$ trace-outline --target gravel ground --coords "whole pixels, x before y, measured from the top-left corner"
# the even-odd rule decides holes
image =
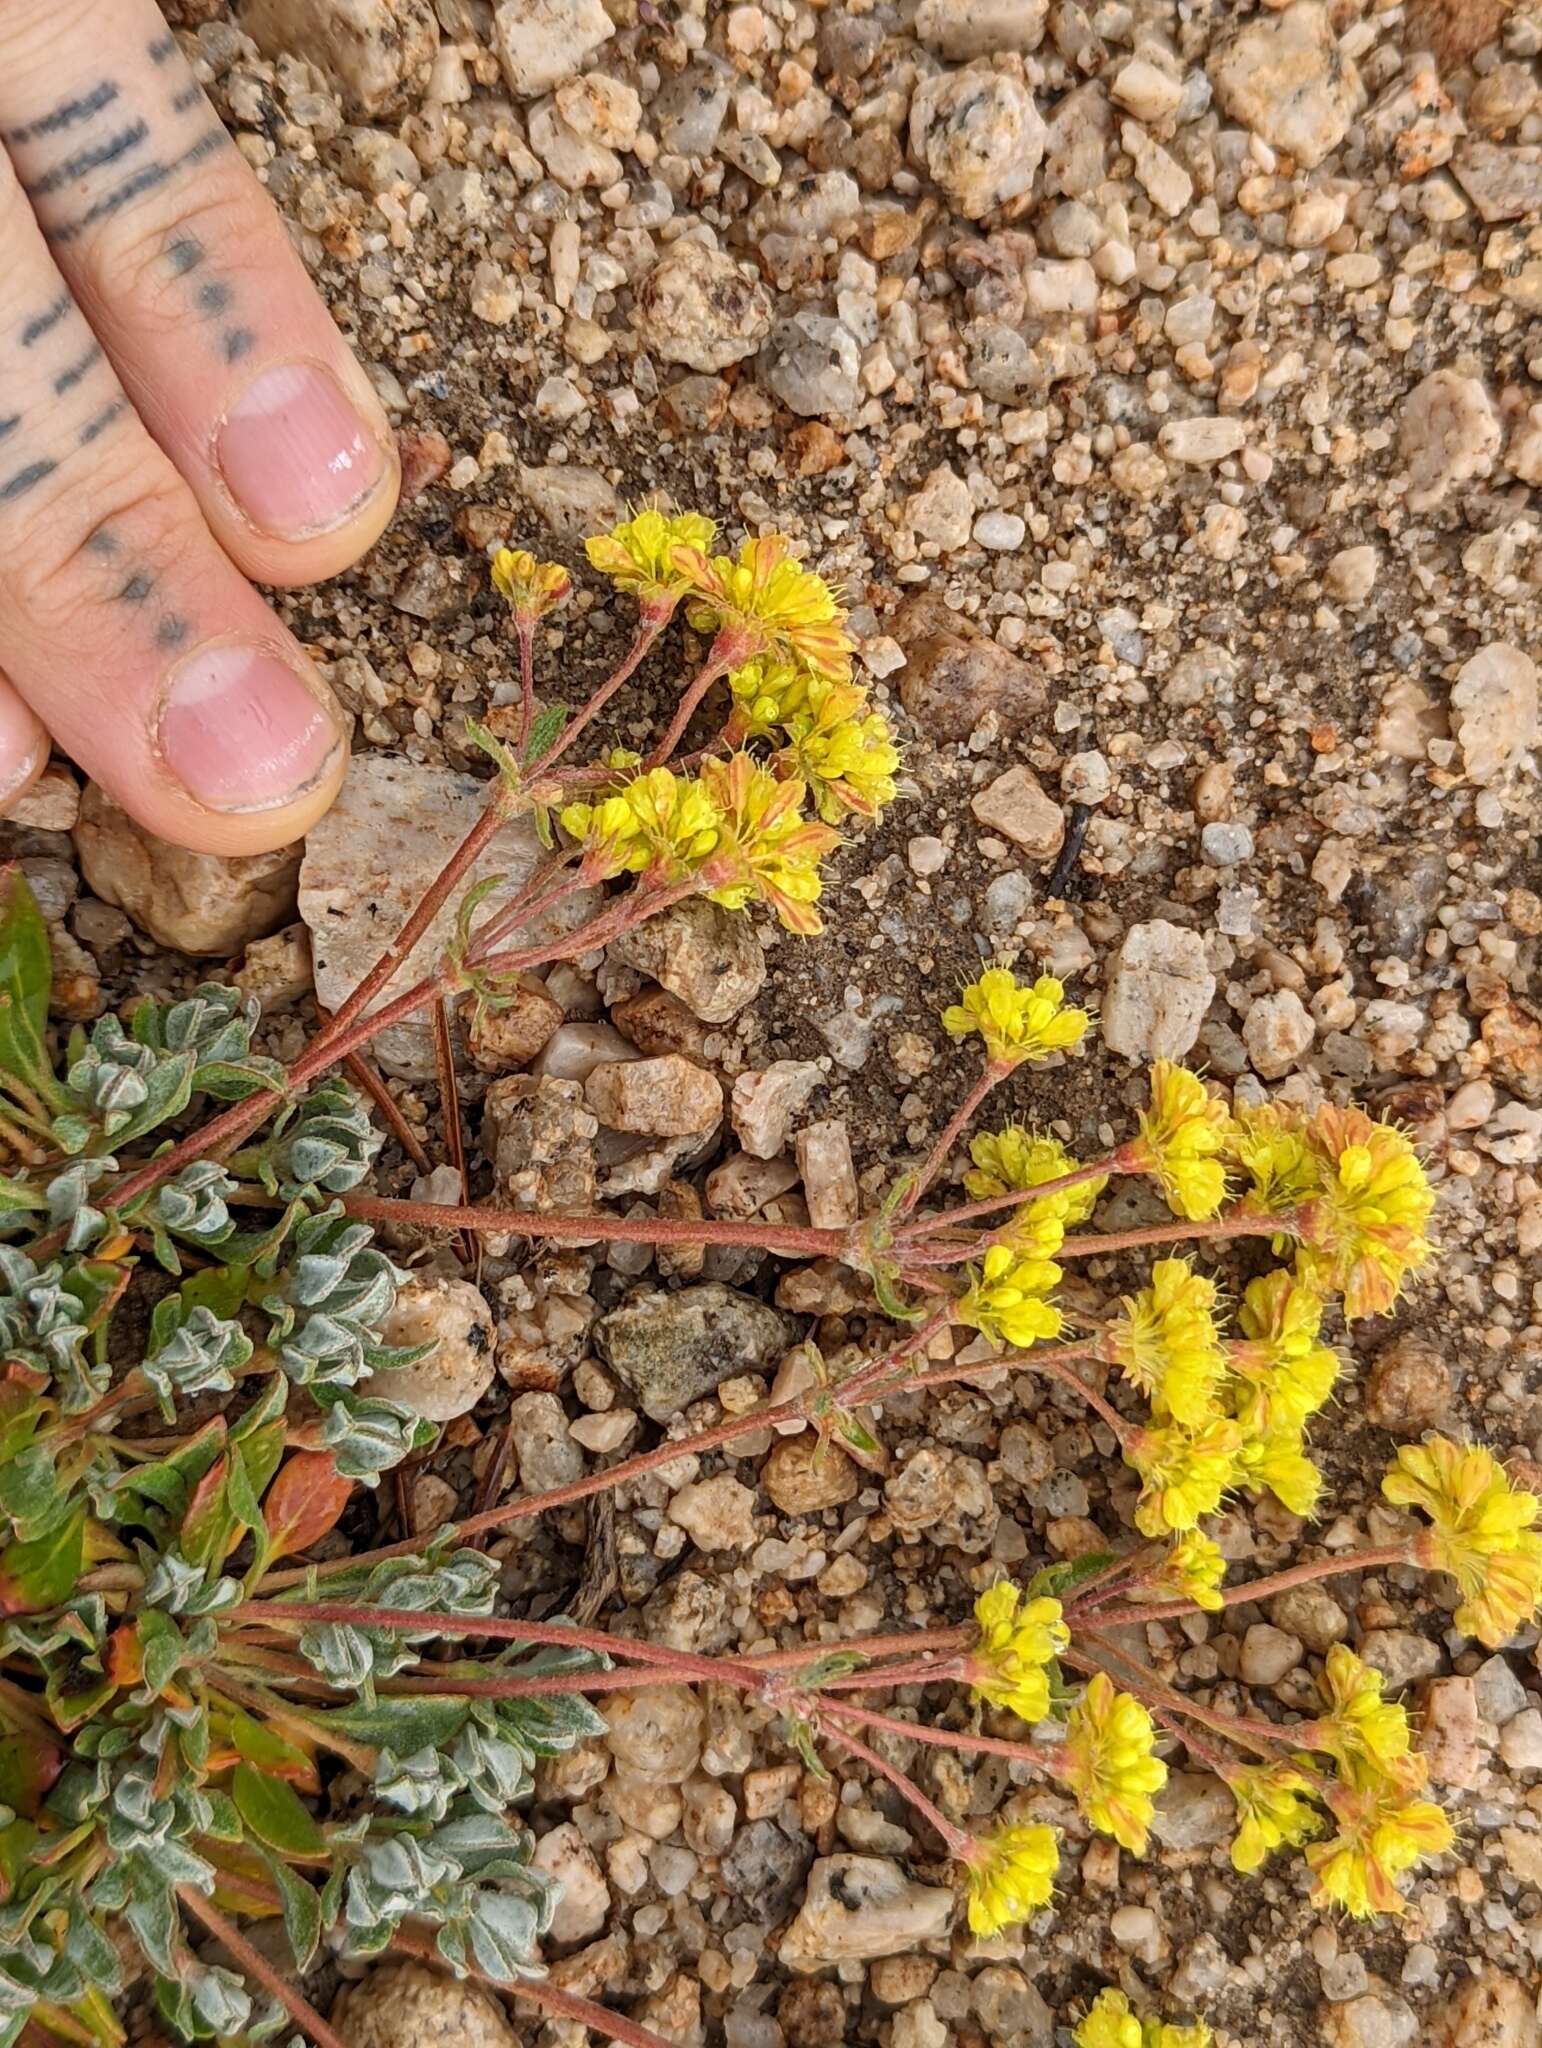
[[[822,940],[766,934],[765,983],[732,1017],[692,1011],[690,933],[671,941],[679,1004],[617,1019],[645,1052],[682,1051],[731,1079],[780,1059],[819,1063],[810,1117],[842,1123],[867,1195],[940,1129],[967,1075],[934,1016],[984,957],[1052,970],[1102,1005],[1119,1044],[1009,1088],[1008,1107],[1087,1149],[1126,1129],[1145,1051],[1185,1055],[1249,1099],[1360,1099],[1412,1127],[1441,1186],[1439,1270],[1389,1318],[1341,1334],[1352,1367],[1323,1450],[1330,1509],[1310,1532],[1276,1509],[1226,1517],[1226,1549],[1251,1572],[1385,1526],[1374,1485],[1393,1443],[1436,1423],[1542,1466],[1542,1015],[1536,988],[1542,883],[1535,832],[1542,407],[1542,17],[1533,0],[1309,0],[1258,8],[1216,0],[762,0],[166,0],[167,14],[402,431],[409,501],[357,573],[282,604],[357,717],[357,746],[410,765],[412,804],[449,826],[468,802],[465,719],[510,701],[510,648],[484,552],[506,538],[581,568],[579,537],[653,491],[749,532],[785,528],[846,590],[868,680],[905,742],[905,799],[837,858]],[[573,1877],[556,1973],[686,2045],[1051,2048],[1107,1980],[1253,2048],[1536,2048],[1542,1940],[1542,1692],[1534,1631],[1494,1658],[1454,1632],[1438,1585],[1398,1572],[1147,1631],[1139,1652],[1208,1699],[1309,1710],[1323,1650],[1346,1638],[1403,1684],[1441,1737],[1437,1776],[1460,1840],[1397,1923],[1337,1924],[1309,1910],[1300,1861],[1238,1879],[1213,1779],[1180,1774],[1149,1863],[1089,1840],[1065,1801],[993,1767],[915,1766],[950,1812],[1053,1818],[1067,1830],[1061,1899],[1019,1940],[935,1936],[880,1958],[792,1929],[815,1854],[891,1859],[896,1883],[945,1883],[943,1863],[882,1784],[809,1778],[733,1698],[675,1701],[660,1763],[612,1742],[555,1766],[533,1819]],[[1075,1552],[1130,1512],[1109,1444],[1057,1398],[1018,1384],[893,1403],[881,1419],[888,1476],[768,1465],[765,1443],[622,1494],[608,1544],[578,1511],[503,1547],[516,1612],[592,1598],[615,1624],[714,1651],[958,1618],[993,1570]],[[85,1017],[134,988],[173,986],[292,914],[293,861],[261,877],[145,853],[121,819],[85,816],[63,771],[0,838],[24,856],[62,937],[62,1005]],[[659,1433],[591,1350],[590,1325],[646,1274],[637,1260],[570,1253],[482,1268],[500,1318],[496,1388],[381,1513],[432,1523],[473,1497],[509,1420],[507,1483],[547,1484]],[[576,2040],[517,2006],[443,2013],[408,1977],[343,2026],[351,2045]],[[312,1012],[304,928],[287,925],[239,967],[270,1004],[271,1049],[293,1051]],[[541,657],[560,688],[622,647],[629,622],[584,572]],[[601,1134],[601,1193],[651,1203],[669,1173],[699,1190],[717,1141],[662,1162]],[[659,961],[617,961],[552,983],[570,1021],[624,1005]],[[829,1352],[878,1329],[828,1277],[799,1294]],[[616,718],[618,740],[651,733],[687,655],[674,643]],[[434,1086],[408,1060],[392,1088],[435,1159],[445,1152]],[[764,1305],[786,1276],[716,1254],[669,1286],[729,1282]],[[673,1425],[699,1425],[765,1391],[780,1344]],[[521,1112],[492,1099],[474,1185]],[[1089,1304],[1129,1284],[1133,1267],[1091,1271]],[[796,1168],[765,1199],[798,1213]],[[368,867],[367,807],[345,834]]]

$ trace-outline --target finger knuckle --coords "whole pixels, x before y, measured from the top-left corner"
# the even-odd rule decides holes
[[[105,305],[137,307],[142,318],[160,308],[169,322],[181,325],[186,321],[187,301],[175,252],[186,249],[240,248],[242,236],[239,195],[218,174],[191,185],[181,180],[176,191],[151,193],[100,226],[90,256],[94,287]]]
[[[158,452],[146,444],[135,456],[121,457],[82,480],[78,478],[30,509],[26,547],[13,552],[9,581],[11,601],[35,631],[49,639],[67,637],[81,614],[102,601],[104,572],[112,572],[128,553],[138,562],[173,562],[186,552],[187,509],[184,486]]]

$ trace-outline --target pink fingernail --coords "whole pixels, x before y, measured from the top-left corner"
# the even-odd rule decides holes
[[[318,365],[303,362],[280,365],[259,375],[224,419],[217,436],[217,459],[227,487],[253,525],[274,537],[296,540],[328,531],[342,523],[376,488],[387,465],[384,450],[333,376]]]
[[[266,649],[243,644],[217,643],[204,647],[178,665],[168,681],[159,722],[160,753],[171,774],[199,801],[220,811],[261,810],[292,800],[314,783],[342,743],[340,731],[324,702],[285,661]]]

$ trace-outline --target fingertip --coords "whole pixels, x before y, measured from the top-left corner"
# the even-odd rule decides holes
[[[48,734],[28,705],[4,678],[0,676],[0,818],[6,816],[38,779],[49,758],[50,744]]]

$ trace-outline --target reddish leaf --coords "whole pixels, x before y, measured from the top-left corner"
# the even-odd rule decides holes
[[[200,1564],[223,1561],[231,1520],[227,1499],[228,1455],[222,1453],[205,1472],[194,1489],[184,1516],[180,1536],[182,1552],[191,1561]]]
[[[127,1688],[138,1684],[143,1674],[141,1646],[137,1631],[132,1624],[125,1624],[112,1632],[108,1641],[108,1652],[105,1662],[106,1673],[119,1688]]]
[[[291,1457],[273,1481],[262,1506],[268,1537],[270,1559],[306,1550],[336,1524],[353,1492],[354,1482],[338,1475],[331,1452],[306,1450]]]

